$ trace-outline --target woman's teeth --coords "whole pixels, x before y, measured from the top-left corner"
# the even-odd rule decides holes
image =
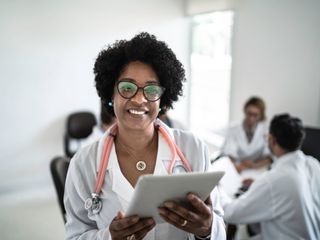
[[[146,111],[133,110],[129,110],[129,113],[137,115],[142,115],[146,113]]]

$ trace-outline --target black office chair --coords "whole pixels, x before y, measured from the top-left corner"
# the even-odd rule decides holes
[[[70,158],[66,157],[56,157],[51,161],[50,165],[50,169],[51,173],[54,183],[57,195],[60,208],[63,218],[64,222],[66,222],[66,212],[63,201],[65,182],[69,165],[70,161]]]
[[[76,150],[72,149],[71,150],[70,144],[72,140],[79,140],[87,138],[92,132],[93,128],[97,123],[96,119],[94,114],[90,112],[75,112],[77,113],[70,114],[67,119],[66,126],[66,128],[64,138],[64,149],[66,156],[70,157],[71,158],[75,153],[77,149]]]
[[[302,145],[301,149],[306,155],[310,155],[314,157],[320,161],[320,129],[318,128],[305,127],[306,135],[305,139]]]

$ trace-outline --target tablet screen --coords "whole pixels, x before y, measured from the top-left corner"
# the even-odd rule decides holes
[[[162,206],[165,201],[172,200],[182,203],[185,207],[189,208],[190,206],[186,199],[186,195],[191,192],[197,195],[203,200],[207,199],[212,191],[224,174],[225,173],[220,171],[218,172],[192,173],[187,173],[172,175],[144,175],[139,178],[134,191],[133,197],[126,212],[125,216],[137,215],[140,217],[153,217],[157,223],[163,222],[163,220],[158,213],[158,207]]]

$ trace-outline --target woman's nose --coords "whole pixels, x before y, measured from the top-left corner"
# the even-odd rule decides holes
[[[144,95],[143,93],[143,89],[138,89],[138,91],[135,96],[131,98],[131,101],[134,101],[140,104],[143,103],[147,102],[147,100]]]

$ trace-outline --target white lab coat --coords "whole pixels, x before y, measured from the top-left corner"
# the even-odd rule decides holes
[[[254,182],[247,192],[237,199],[224,206],[225,214],[224,218],[226,222],[237,224],[244,224],[261,222],[261,237],[266,240],[273,239],[290,240],[297,239],[320,240],[320,234],[320,163],[315,159],[305,155],[300,151],[295,151],[287,154],[275,160],[271,170],[267,172],[259,179]]]
[[[94,214],[89,210],[85,210],[84,205],[86,199],[90,198],[94,187],[102,150],[104,140],[109,132],[107,131],[100,141],[93,144],[80,150],[71,161],[66,181],[64,202],[67,214],[66,233],[66,239],[93,239],[106,240],[111,239],[109,229],[109,225],[119,210],[125,212],[132,197],[134,189],[122,174],[119,167],[114,146],[112,148],[102,191],[100,195],[103,205],[102,209],[99,214]],[[170,129],[158,120],[165,128],[176,142],[189,162],[193,171],[205,172],[209,170],[209,154],[206,146],[200,140],[196,138],[190,133],[178,130]],[[149,232],[145,238],[149,240],[158,239],[194,239],[194,236],[176,228],[168,223],[157,224],[153,230]],[[225,230],[223,218],[223,211],[220,205],[216,190],[211,194],[213,205],[213,215],[212,235],[211,239],[225,239]],[[166,167],[167,167],[172,157],[170,149],[160,133],[159,135],[158,150],[156,164],[154,172],[155,175],[163,175],[168,174]],[[182,165],[181,159],[177,158],[176,166]]]
[[[227,134],[225,142],[222,148],[222,154],[233,157],[237,161],[247,160],[251,160],[255,161],[267,156],[270,154],[266,138],[268,131],[267,126],[265,122],[259,122],[255,130],[254,135],[250,143],[248,142],[246,134],[242,124],[238,124],[231,127],[230,128]]]

